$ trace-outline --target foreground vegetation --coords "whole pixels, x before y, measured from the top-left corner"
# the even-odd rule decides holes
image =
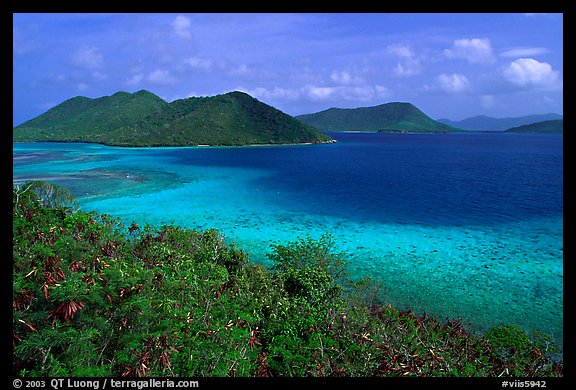
[[[316,240],[304,238],[285,245],[273,245],[270,257],[274,265],[271,269],[250,263],[246,253],[232,244],[227,244],[217,230],[195,231],[171,225],[155,228],[133,225],[126,227],[110,216],[77,210],[74,198],[64,189],[44,182],[29,182],[13,190],[13,373],[24,376],[365,376],[515,376],[530,377],[563,376],[563,365],[546,357],[555,349],[548,336],[540,334],[529,335],[515,326],[499,326],[481,337],[468,333],[459,320],[439,321],[431,317],[376,304],[377,285],[369,280],[351,282],[346,273],[346,266],[329,235]]]

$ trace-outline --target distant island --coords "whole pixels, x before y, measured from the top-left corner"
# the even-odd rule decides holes
[[[480,115],[468,118],[458,121],[452,121],[448,119],[437,119],[437,121],[455,127],[465,130],[478,131],[505,131],[511,128],[550,120],[556,120],[563,119],[563,116],[555,113],[550,113],[546,114],[539,114],[514,117],[496,118],[483,115]]]
[[[300,115],[295,118],[322,131],[354,131],[408,133],[445,133],[457,131],[461,131],[461,129],[433,120],[416,107],[410,103],[398,102],[392,102],[376,106],[351,109],[331,108],[317,113]]]
[[[52,141],[57,142],[91,142],[114,146],[152,146],[243,145],[324,143],[335,142],[332,138],[273,107],[265,104],[245,93],[237,91],[210,97],[193,97],[169,103],[150,92],[143,90],[135,93],[120,92],[95,99],[79,96],[67,100],[44,113],[18,126],[13,128],[13,142],[26,142]]]
[[[562,119],[558,120],[551,120],[534,123],[526,125],[519,126],[508,129],[506,132],[523,133],[563,133],[563,120]]]

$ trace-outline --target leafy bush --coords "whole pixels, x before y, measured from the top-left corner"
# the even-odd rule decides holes
[[[492,329],[482,337],[488,342],[488,344],[501,359],[508,362],[510,367],[506,368],[514,375],[520,376],[527,372],[536,372],[548,364],[547,360],[544,358],[544,354],[556,352],[556,348],[551,337],[540,332],[534,332],[531,338],[525,330],[513,325],[502,325]]]
[[[22,376],[467,376],[563,376],[563,366],[545,355],[552,350],[550,337],[539,334],[529,337],[520,329],[513,326],[498,327],[480,338],[468,333],[459,320],[440,321],[425,315],[420,316],[388,306],[379,306],[374,298],[378,285],[370,281],[353,283],[347,280],[346,265],[331,236],[325,235],[318,240],[306,237],[291,243],[274,245],[269,258],[275,263],[271,269],[249,262],[248,254],[225,241],[217,230],[196,231],[173,226],[155,227],[132,224],[127,228],[117,219],[64,206],[69,200],[65,192],[48,183],[25,183],[13,191],[13,372]]]

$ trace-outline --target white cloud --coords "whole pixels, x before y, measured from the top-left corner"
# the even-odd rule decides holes
[[[98,48],[94,47],[84,47],[77,50],[72,56],[72,62],[76,65],[80,67],[93,70],[101,68],[103,65],[103,56]]]
[[[311,84],[298,88],[283,88],[279,87],[269,88],[262,87],[250,88],[239,87],[235,89],[245,92],[256,98],[264,100],[307,100],[316,102],[345,100],[356,101],[369,101],[375,98],[382,99],[388,98],[393,94],[387,87],[380,85],[371,86],[366,84],[362,85],[357,85],[319,86]]]
[[[502,73],[506,80],[520,87],[526,88],[547,89],[555,89],[559,87],[559,79],[558,72],[553,70],[551,66],[547,63],[538,61],[532,58],[521,58],[511,62],[502,72]]]
[[[353,86],[345,85],[325,87],[320,87],[309,85],[304,86],[301,90],[305,98],[308,98],[314,101],[323,101],[335,99],[340,99],[354,101],[369,101],[375,98],[381,99],[390,97],[392,93],[386,86],[378,85],[373,86],[365,84]]]
[[[334,87],[320,87],[311,85],[307,85],[301,89],[305,95],[305,96],[313,100],[325,100],[333,96],[336,90]]]
[[[473,38],[471,39],[461,39],[455,40],[451,49],[445,49],[444,52],[445,56],[449,58],[460,58],[465,59],[471,63],[488,64],[495,62],[494,56],[489,39],[481,38]]]
[[[407,77],[416,75],[422,73],[422,68],[420,59],[416,55],[411,47],[407,45],[395,44],[387,47],[386,50],[388,53],[398,57],[400,57],[401,61],[397,63],[393,70],[394,74],[399,77]]]
[[[363,86],[347,87],[342,87],[338,90],[343,99],[349,100],[360,101],[365,101],[370,100],[374,97],[375,93],[375,89],[367,84]]]
[[[173,76],[172,76],[170,72],[166,70],[162,70],[158,69],[148,74],[146,78],[147,81],[154,84],[166,85],[175,84],[178,80]]]
[[[387,98],[391,97],[393,93],[392,92],[390,89],[384,86],[380,85],[375,85],[375,87],[374,88],[376,93],[376,97],[383,98]]]
[[[178,15],[174,20],[171,25],[175,34],[183,38],[188,39],[192,37],[191,28],[191,22],[189,18],[181,15]]]
[[[248,89],[243,87],[237,87],[236,90],[248,93],[250,95],[255,98],[264,100],[285,99],[294,99],[298,98],[298,91],[277,87],[270,89],[262,87],[257,87],[252,89]]]
[[[330,76],[331,80],[337,84],[344,85],[356,85],[364,83],[364,81],[361,77],[352,75],[349,71],[333,71]]]
[[[462,74],[455,73],[453,74],[441,74],[435,78],[435,84],[436,88],[442,91],[449,93],[459,93],[464,92],[470,89],[470,83],[466,76]]]
[[[411,47],[407,45],[399,44],[394,44],[386,47],[386,51],[391,54],[402,58],[410,58],[414,57],[414,53]]]
[[[500,56],[505,57],[510,57],[514,58],[534,56],[547,53],[550,51],[546,48],[540,47],[535,47],[529,48],[523,47],[525,48],[516,48],[510,49],[500,53]]]
[[[401,77],[407,77],[416,75],[421,73],[421,67],[419,61],[410,59],[405,61],[402,63],[397,63],[393,70],[395,75]]]

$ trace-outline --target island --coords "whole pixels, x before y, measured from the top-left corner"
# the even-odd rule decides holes
[[[317,113],[300,115],[295,118],[306,124],[314,127],[322,131],[354,131],[394,133],[448,133],[462,130],[433,120],[412,104],[403,102],[391,102],[371,107],[363,107],[351,109],[331,108]]]
[[[34,118],[13,128],[13,142],[90,142],[113,146],[147,147],[152,146],[196,146],[200,145],[221,146],[334,143],[331,137],[279,110],[259,101],[245,93],[237,91],[208,97],[193,97],[167,102],[149,91],[143,90],[134,93],[122,92],[94,99],[80,96],[69,99]]]
[[[545,121],[563,119],[562,115],[554,113],[550,113],[546,114],[537,114],[514,117],[497,118],[484,115],[479,115],[461,120],[457,121],[453,121],[448,119],[437,119],[437,121],[445,124],[465,130],[478,131],[504,131],[511,128],[535,123]]]
[[[505,132],[522,133],[563,133],[563,118],[558,120],[551,120],[543,121],[525,125],[514,127],[507,130]]]

